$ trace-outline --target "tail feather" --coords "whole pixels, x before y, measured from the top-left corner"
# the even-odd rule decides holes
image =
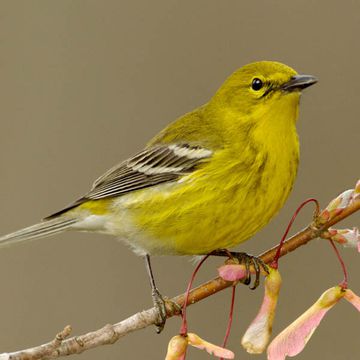
[[[4,236],[0,237],[0,247],[14,244],[18,242],[22,242],[28,240],[46,237],[54,234],[62,232],[69,228],[78,221],[75,219],[58,217],[50,220],[45,220],[37,224],[17,231]]]

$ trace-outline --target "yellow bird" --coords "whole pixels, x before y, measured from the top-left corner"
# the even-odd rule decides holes
[[[207,103],[177,119],[158,134],[141,152],[117,165],[95,181],[90,191],[80,199],[64,209],[46,218],[38,224],[18,231],[0,238],[0,246],[51,235],[67,230],[88,231],[109,234],[124,240],[137,254],[145,257],[151,277],[154,301],[161,305],[162,300],[155,286],[150,267],[150,255],[204,255],[219,249],[231,248],[247,240],[271,220],[283,205],[289,194],[296,176],[299,158],[299,145],[296,127],[301,90],[315,83],[317,78],[309,75],[298,75],[296,71],[280,62],[262,61],[249,64],[234,72]]]

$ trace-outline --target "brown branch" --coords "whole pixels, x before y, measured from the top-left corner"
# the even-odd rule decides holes
[[[56,335],[54,339],[46,344],[39,346],[34,347],[26,350],[17,352],[12,354],[5,353],[0,355],[0,359],[10,359],[17,358],[25,360],[33,360],[44,359],[50,357],[54,354],[58,352],[64,340],[70,335],[71,331],[71,326],[68,325],[60,332]]]
[[[134,331],[142,329],[155,323],[158,317],[157,308],[150,308],[150,309],[137,313],[126,319],[113,325],[109,324],[100,329],[90,332],[86,334],[65,339],[70,333],[71,329],[69,325],[61,332],[52,341],[42,345],[16,352],[0,354],[0,360],[35,360],[52,359],[73,354],[78,354],[95,347],[114,343],[122,337]],[[360,197],[353,201],[338,214],[320,227],[316,227],[313,221],[309,226],[287,240],[282,247],[281,256],[283,256],[314,239],[318,237],[331,226],[346,218],[360,209]],[[192,290],[189,297],[189,305],[196,303],[220,291],[233,285],[233,282],[228,282],[219,277],[216,277]],[[179,314],[179,308],[184,304],[185,294],[182,294],[170,300],[179,306],[167,306],[167,315],[169,318]],[[273,259],[276,252],[277,246],[260,255],[261,259],[266,263],[270,263]]]

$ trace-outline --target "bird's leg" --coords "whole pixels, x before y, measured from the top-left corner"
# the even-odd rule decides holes
[[[146,253],[145,258],[146,267],[150,282],[152,290],[152,297],[154,306],[157,308],[159,316],[158,321],[155,323],[156,327],[156,332],[159,333],[162,331],[165,325],[167,316],[166,310],[165,301],[156,286],[151,266],[150,258],[151,257],[147,254]]]
[[[253,266],[255,271],[255,275],[256,277],[253,285],[250,289],[256,289],[260,282],[260,275],[262,270],[267,274],[269,273],[267,265],[258,257],[242,252],[231,252],[226,249],[219,249],[212,252],[211,255],[218,256],[222,256],[231,258],[236,259],[239,263],[244,265],[246,270],[246,275],[242,281],[245,285],[249,285],[251,282],[251,274],[250,267]]]

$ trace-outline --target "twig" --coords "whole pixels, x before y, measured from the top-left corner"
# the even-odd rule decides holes
[[[30,360],[34,360],[43,359],[57,353],[64,340],[70,335],[71,331],[71,326],[67,325],[62,331],[58,333],[52,341],[46,344],[28,349],[26,350],[17,352],[12,354],[1,354],[0,359],[11,359],[16,358]],[[13,355],[14,354],[14,358]]]
[[[0,354],[0,360],[39,360],[52,359],[73,354],[79,354],[87,350],[103,345],[113,344],[122,337],[130,333],[154,324],[158,320],[157,308],[150,308],[150,309],[137,313],[122,321],[113,325],[109,324],[100,329],[78,336],[65,339],[70,333],[72,327],[68,326],[51,341],[45,344],[24,350],[10,353],[6,353]],[[339,222],[360,209],[360,199],[356,199],[339,214],[318,228],[313,223],[283,243],[280,255],[281,257],[293,251],[299,247],[318,237],[331,226]],[[188,306],[198,302],[208,297],[233,285],[233,282],[228,282],[219,277],[216,277],[192,290],[189,295]],[[167,314],[168,318],[179,314],[179,308],[181,308],[185,300],[185,294],[181,294],[170,300],[179,306],[167,306]],[[265,263],[269,263],[274,259],[278,246],[273,247],[259,256]]]

